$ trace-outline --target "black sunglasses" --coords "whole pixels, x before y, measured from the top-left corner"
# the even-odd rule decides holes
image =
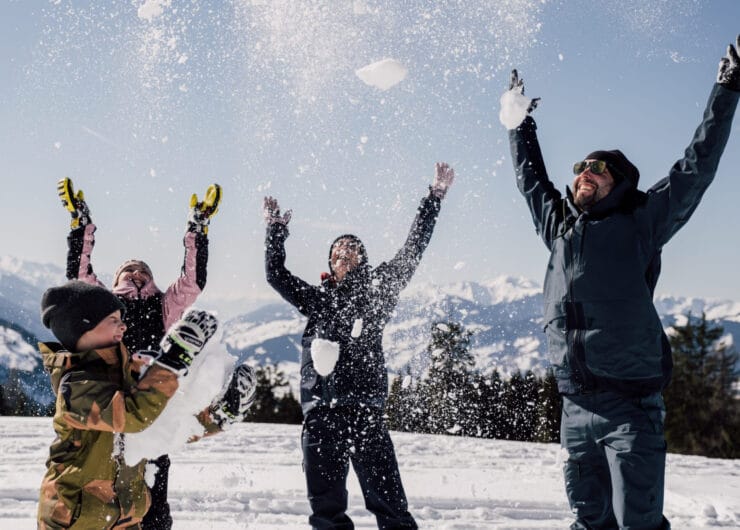
[[[582,173],[588,169],[594,174],[599,175],[603,174],[607,167],[606,161],[598,160],[591,161],[581,161],[574,164],[573,169],[574,174],[578,175]]]

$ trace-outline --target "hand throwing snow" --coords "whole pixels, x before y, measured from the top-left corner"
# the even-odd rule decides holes
[[[511,130],[515,129],[521,124],[528,114],[536,108],[540,98],[531,99],[524,96],[524,88],[523,79],[519,78],[517,70],[515,68],[511,73],[509,86],[509,90],[501,96],[500,101],[501,106],[499,116],[500,121],[507,129]]]
[[[263,214],[266,224],[270,225],[277,223],[287,226],[292,216],[292,210],[287,210],[281,217],[280,210],[277,199],[270,196],[264,198],[263,207]]]
[[[433,194],[440,199],[444,198],[449,188],[452,184],[455,176],[454,171],[447,163],[435,163],[435,178],[431,188]]]

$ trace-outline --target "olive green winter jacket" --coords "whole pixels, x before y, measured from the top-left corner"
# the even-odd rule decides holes
[[[137,369],[124,345],[78,353],[69,353],[56,343],[40,343],[39,347],[57,397],[53,424],[57,436],[51,445],[46,474],[41,487],[38,514],[39,529],[73,528],[80,529],[136,528],[150,505],[150,495],[144,480],[144,459],[133,467],[125,465],[123,454],[124,434],[142,431],[154,422],[178,387],[178,380],[175,374],[157,365],[151,366],[138,383],[135,377]]]

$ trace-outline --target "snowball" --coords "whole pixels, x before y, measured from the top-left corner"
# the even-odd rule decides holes
[[[194,416],[209,405],[214,397],[219,394],[224,386],[230,379],[236,360],[227,350],[222,341],[223,335],[222,330],[208,342],[202,352],[195,357],[187,375],[179,378],[179,388],[154,423],[144,431],[126,434],[124,456],[128,465],[134,465],[143,458],[152,459],[164,454],[172,453],[184,447],[191,436],[203,436],[203,428]]]
[[[361,334],[363,327],[363,319],[359,318],[354,321],[353,327],[351,331],[351,337],[354,338],[358,338]]]
[[[509,130],[515,129],[520,125],[527,115],[527,110],[531,104],[531,99],[521,94],[517,88],[515,88],[504,93],[500,99],[501,109],[499,115],[500,122]]]
[[[317,338],[312,341],[311,346],[311,354],[315,369],[318,374],[322,376],[327,376],[333,371],[339,355],[339,344],[332,341]]]
[[[150,22],[154,19],[162,15],[165,7],[169,7],[171,4],[171,0],[147,0],[137,9],[137,14],[139,18]]]
[[[400,82],[407,76],[408,70],[399,62],[393,59],[383,59],[383,60],[367,65],[362,68],[355,71],[356,75],[365,83],[384,91],[394,86]]]

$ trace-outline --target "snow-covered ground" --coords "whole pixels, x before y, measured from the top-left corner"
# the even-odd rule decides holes
[[[562,485],[560,452],[557,445],[498,441],[454,437],[392,433],[412,511],[422,529],[561,529],[567,527],[570,516]],[[201,441],[172,454],[170,500],[177,530],[249,528],[254,530],[306,528],[308,510],[301,467],[300,426],[240,424],[222,435]],[[740,460],[720,460],[669,454],[665,512],[676,529],[740,528]],[[1,418],[0,430],[0,529],[35,529],[36,500],[48,447],[53,435],[50,418]],[[375,528],[374,520],[365,510],[357,482],[350,472],[350,514],[358,528]]]

